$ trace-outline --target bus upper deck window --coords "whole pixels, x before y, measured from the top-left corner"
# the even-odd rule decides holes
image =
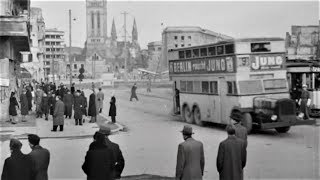
[[[202,48],[200,49],[201,57],[207,56],[207,48]]]
[[[191,58],[191,50],[186,50],[186,58]]]
[[[233,54],[234,52],[234,45],[232,44],[228,44],[230,45],[225,45],[225,48],[226,54]]]
[[[223,47],[225,46],[217,46],[217,55],[222,55],[224,52],[223,48],[224,49]]]
[[[199,49],[193,49],[193,57],[199,57]]]
[[[179,51],[179,59],[184,59],[185,57],[185,51]]]
[[[216,48],[214,47],[209,47],[208,50],[208,54],[209,56],[216,55],[216,50],[215,52]]]
[[[270,42],[265,42],[267,43],[251,43],[251,52],[270,52],[271,50],[271,46]]]

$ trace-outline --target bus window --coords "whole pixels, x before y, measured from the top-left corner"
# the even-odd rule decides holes
[[[261,80],[252,80],[250,81],[239,81],[239,92],[242,94],[250,94],[263,93],[263,89],[262,85]]]
[[[201,93],[201,86],[199,85],[201,85],[200,81],[194,81],[193,84],[193,92],[197,93]]]
[[[200,53],[201,53],[201,57],[207,56],[207,48],[201,48]]]
[[[209,93],[209,82],[207,81],[202,81],[202,93]]]
[[[214,47],[209,47],[208,50],[208,55],[211,56],[216,55],[216,48]]]
[[[276,89],[285,89],[287,88],[287,84],[286,79],[271,79],[269,80],[264,80],[263,83],[264,81],[264,86],[265,90]]]
[[[217,81],[210,81],[210,93],[213,94],[218,94],[218,88]]]
[[[182,92],[186,92],[186,81],[180,81],[180,91]]]
[[[228,94],[237,94],[236,83],[235,81],[227,81],[228,90]]]
[[[228,44],[230,45],[225,45],[225,53],[228,54],[233,54],[234,52],[234,45],[232,44]]]
[[[217,46],[217,55],[222,55],[224,52],[224,46]]]
[[[270,42],[266,42],[268,43],[251,43],[251,52],[269,52],[271,51],[271,47]]]
[[[179,59],[184,59],[185,57],[185,51],[179,51]]]
[[[193,81],[187,81],[186,92],[193,92]]]
[[[191,58],[191,50],[186,50],[186,58]]]
[[[193,57],[199,57],[199,49],[193,49]]]

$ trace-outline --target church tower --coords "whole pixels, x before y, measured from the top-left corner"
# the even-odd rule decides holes
[[[87,32],[87,41],[88,45],[91,44],[99,44],[104,43],[107,39],[107,4],[106,0],[86,0],[86,8],[87,28],[86,26]]]
[[[117,34],[114,20],[113,18],[111,33],[111,39],[112,41],[116,41],[117,39]]]
[[[138,43],[138,36],[137,27],[135,19],[134,20],[132,32],[132,41],[135,45],[136,44]]]

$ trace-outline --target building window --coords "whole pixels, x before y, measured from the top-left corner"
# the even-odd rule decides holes
[[[50,51],[50,48],[46,48],[46,51]]]
[[[191,40],[191,36],[188,36],[188,39]]]
[[[187,92],[193,92],[193,81],[187,81],[187,89],[186,87]]]
[[[50,45],[50,42],[47,42],[44,44],[49,45]]]
[[[270,42],[266,42],[268,43],[251,43],[251,52],[269,52],[271,51],[271,47]]]
[[[187,83],[186,81],[180,81],[180,91],[182,92],[186,92],[186,91],[187,87],[186,89]]]
[[[207,56],[207,48],[201,48],[200,52],[201,50],[201,57],[206,56]]]
[[[77,69],[77,64],[74,64],[74,69]]]
[[[225,45],[225,48],[226,54],[233,54],[234,52],[234,45],[232,44],[228,44],[230,45]]]
[[[234,81],[227,81],[228,90],[228,94],[237,94],[236,82]]]
[[[176,49],[178,46],[176,43],[175,45]]]
[[[193,92],[197,93],[201,93],[201,82],[199,81],[193,81]]]
[[[210,81],[210,93],[213,94],[218,94],[218,85],[217,81]]]
[[[181,44],[181,47],[184,47],[184,44]]]
[[[199,57],[199,49],[193,49],[193,57]]]
[[[222,55],[224,52],[224,46],[217,46],[217,55]]]
[[[50,55],[47,55],[44,57],[49,58],[50,58]]]
[[[177,40],[179,38],[176,36],[174,36],[174,39]]]
[[[181,36],[181,40],[184,40],[184,36]]]
[[[216,55],[216,50],[215,52],[216,48],[214,47],[209,47],[208,50],[208,55],[211,56]]]
[[[186,58],[191,58],[191,50],[186,50]]]
[[[202,81],[201,85],[202,83],[202,93],[209,93],[209,82],[207,81]]]
[[[179,59],[184,59],[185,57],[185,51],[179,51]]]

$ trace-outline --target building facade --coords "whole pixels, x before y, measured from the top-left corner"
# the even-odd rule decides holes
[[[64,32],[55,28],[53,29],[46,29],[45,32],[45,51],[44,66],[45,76],[48,80],[53,81],[57,80],[58,79],[62,79],[66,77],[67,71],[65,61],[65,47],[64,36]],[[55,77],[54,79],[52,78]]]
[[[168,50],[177,48],[193,46],[206,44],[213,43],[224,40],[228,40],[233,39],[232,37],[211,31],[209,30],[194,26],[175,26],[173,27],[167,27],[163,30],[162,35],[163,52],[161,53],[163,54],[162,61],[162,66],[167,69],[168,67],[168,61],[167,54]]]
[[[148,62],[148,70],[150,71],[157,72],[162,71],[161,66],[162,50],[162,42],[160,41],[156,41],[148,43]]]
[[[1,0],[0,3],[0,110],[1,108],[0,119],[1,121],[8,120],[9,116],[8,112],[9,104],[9,99],[11,92],[16,92],[19,98],[21,90],[21,80],[20,71],[21,73],[20,63],[22,63],[22,56],[21,52],[26,51],[30,51],[30,44],[29,46],[30,38],[29,27],[30,23],[29,19],[30,11],[30,0]]]
[[[71,70],[70,69],[70,61],[71,59],[71,66],[72,76],[75,80],[79,78],[78,77],[80,73],[79,71],[81,67],[83,67],[85,71],[84,75],[86,79],[87,77],[88,79],[88,71],[86,66],[86,62],[85,58],[84,49],[79,47],[72,47],[70,53],[71,51],[71,56],[70,58],[69,56],[69,47],[66,47],[65,50],[67,52],[65,56],[66,57],[67,71]],[[69,57],[70,59],[69,61]],[[69,76],[68,77],[69,79]]]

